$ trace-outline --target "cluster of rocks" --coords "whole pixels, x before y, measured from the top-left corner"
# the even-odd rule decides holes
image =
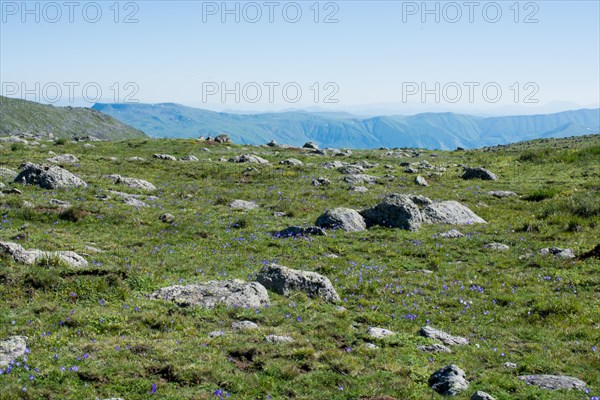
[[[44,251],[36,249],[32,249],[26,250],[19,244],[8,242],[0,242],[0,254],[12,258],[15,262],[28,265],[32,265],[41,262],[57,259],[65,263],[70,266],[77,267],[84,267],[88,266],[88,262],[83,257],[76,253],[71,251]]]
[[[212,136],[200,136],[198,140],[200,140],[210,142],[215,142],[223,144],[227,144],[232,143],[232,141],[228,134],[220,134],[214,137]]]

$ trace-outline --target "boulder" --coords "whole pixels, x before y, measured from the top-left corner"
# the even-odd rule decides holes
[[[349,191],[360,193],[365,193],[369,191],[369,189],[363,186],[350,186],[349,189]]]
[[[418,333],[421,336],[438,340],[444,344],[449,346],[456,345],[467,345],[469,341],[465,338],[451,335],[447,333],[429,326],[425,326],[420,329]]]
[[[226,134],[220,134],[216,136],[214,140],[219,143],[223,143],[221,144],[228,143],[232,143],[231,138]]]
[[[330,162],[326,162],[321,164],[321,166],[325,169],[335,169],[340,168],[348,164],[340,161],[335,160],[337,161]]]
[[[319,148],[317,144],[313,142],[306,142],[303,146],[303,148],[308,149],[318,150]]]
[[[286,296],[296,291],[300,291],[305,293],[311,297],[317,297],[330,302],[336,302],[340,300],[339,296],[328,278],[317,273],[305,271],[296,270],[275,264],[271,264],[262,268],[257,277],[257,281],[267,288],[282,295]]]
[[[319,177],[319,178],[313,180],[312,183],[313,186],[326,186],[331,185],[331,181],[328,179],[323,177]]]
[[[71,154],[65,154],[61,155],[58,155],[51,158],[48,158],[47,161],[50,162],[57,164],[64,163],[79,163],[79,159],[75,156]]]
[[[339,207],[327,211],[316,219],[316,225],[323,228],[332,229],[342,229],[346,231],[361,231],[366,229],[366,224],[362,215],[358,212],[349,208]]]
[[[438,370],[431,375],[428,381],[429,386],[436,392],[444,396],[454,396],[469,388],[469,383],[466,379],[465,372],[455,365],[448,365]]]
[[[174,222],[175,220],[175,216],[169,213],[163,213],[159,218],[160,221],[164,223],[168,223],[169,224]]]
[[[585,391],[587,387],[586,383],[574,377],[555,375],[524,375],[517,377],[521,380],[524,381],[528,384],[534,385],[544,389],[552,390],[565,389],[567,390],[572,389]]]
[[[116,184],[126,186],[131,188],[138,189],[146,191],[155,191],[157,188],[151,183],[141,179],[118,176],[115,182]]]
[[[552,255],[556,258],[572,259],[576,257],[575,256],[573,250],[568,248],[559,248],[553,247],[551,248],[544,248],[540,250],[540,254],[543,255]]]
[[[498,180],[497,176],[488,170],[481,167],[473,168],[468,167],[464,167],[464,172],[462,176],[463,179],[468,180],[478,179],[485,180]]]
[[[291,226],[275,233],[274,234],[275,237],[286,237],[307,236],[312,235],[321,236],[325,236],[327,235],[323,228],[316,226],[301,227],[299,226]]]
[[[82,179],[66,170],[57,166],[38,165],[31,163],[25,163],[20,173],[15,177],[14,182],[17,183],[36,185],[44,189],[50,189],[48,190],[79,187],[87,187],[87,185]]]
[[[213,308],[218,305],[245,307],[261,307],[269,304],[269,299],[267,291],[264,286],[256,282],[252,282],[248,283],[240,280],[227,280],[225,281],[211,281],[204,283],[184,286],[178,285],[162,288],[149,295],[149,298],[161,300],[171,301],[182,307],[195,306],[206,308]]]
[[[18,358],[25,355],[27,351],[27,337],[23,336],[12,336],[7,338],[0,341],[0,368],[6,367]]]
[[[75,252],[67,251],[58,251],[52,252],[35,249],[27,250],[20,245],[15,243],[5,242],[0,242],[0,253],[10,257],[16,262],[23,264],[32,265],[45,259],[50,259],[57,258],[69,265],[75,267],[86,267],[88,264],[84,258]]]
[[[389,195],[381,202],[373,207],[360,211],[368,227],[369,226],[378,225],[387,227],[400,228],[410,230],[415,230],[420,227],[422,220],[421,212],[417,206],[409,196],[394,193]]]
[[[269,164],[269,161],[266,160],[258,156],[251,154],[246,154],[242,155],[236,156],[229,158],[228,162],[239,163],[243,163],[264,164]]]
[[[477,215],[467,207],[455,201],[443,201],[445,202],[434,203],[429,205],[422,210],[423,221],[427,223],[451,224],[455,225],[479,223],[488,223]]]

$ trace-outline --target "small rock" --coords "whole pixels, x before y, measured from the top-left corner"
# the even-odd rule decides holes
[[[349,189],[349,191],[351,191],[359,193],[364,193],[369,191],[369,189],[363,186],[350,186]]]
[[[316,143],[312,142],[306,142],[303,146],[303,148],[316,150],[319,149],[318,145]]]
[[[427,181],[422,176],[418,175],[415,179],[415,183],[420,186],[427,187],[428,185]]]
[[[420,329],[418,333],[421,336],[438,340],[442,342],[443,344],[451,346],[454,345],[467,345],[469,341],[465,338],[451,335],[447,333],[429,326],[425,326]]]
[[[428,381],[429,386],[435,391],[443,396],[454,396],[469,388],[469,383],[466,379],[465,372],[455,365],[448,365],[438,370],[431,375]]]
[[[379,182],[379,178],[370,175],[364,174],[358,174],[354,175],[350,175],[346,176],[343,180],[347,183],[353,185],[358,185],[364,183],[371,184],[375,184]]]
[[[356,175],[364,173],[364,170],[362,166],[356,165],[347,165],[339,168],[338,167],[338,171],[342,174],[347,175]]]
[[[540,254],[543,255],[552,255],[556,258],[572,259],[576,257],[575,256],[573,250],[568,248],[557,248],[553,247],[551,248],[544,248],[540,250]]]
[[[251,321],[236,321],[232,323],[232,329],[237,330],[254,330],[259,328],[259,326],[255,323]]]
[[[517,194],[513,192],[509,191],[490,191],[489,190],[488,195],[499,198],[512,197],[517,196]]]
[[[170,161],[176,161],[177,159],[177,158],[171,155],[167,154],[155,154],[154,153],[153,158],[161,160]]]
[[[456,229],[451,229],[451,230],[439,234],[440,237],[443,238],[459,238],[464,237],[464,234],[463,234],[459,231]]]
[[[2,193],[7,194],[23,195],[22,194],[22,192],[18,189],[14,188],[10,188],[2,191]]]
[[[476,179],[487,180],[498,180],[497,176],[488,170],[480,167],[474,168],[464,167],[464,173],[462,176],[463,179],[468,180]]]
[[[57,206],[61,208],[67,208],[71,207],[71,204],[68,202],[56,199],[51,199],[50,202],[51,205],[53,205]]]
[[[373,327],[369,327],[368,333],[370,337],[377,339],[381,339],[386,337],[389,336],[395,335],[396,333],[390,330],[385,329],[383,328]]]
[[[265,341],[269,343],[275,344],[280,343],[292,343],[295,341],[292,337],[288,336],[269,335],[265,337]]]
[[[275,233],[274,234],[275,237],[286,237],[307,236],[312,235],[321,236],[325,236],[327,235],[322,227],[314,226],[303,227],[297,226],[291,226]]]
[[[265,165],[270,163],[266,160],[258,156],[251,154],[243,154],[245,155],[241,155],[233,157],[232,157],[228,160],[229,162],[238,163],[244,163],[265,164]]]
[[[193,155],[187,155],[183,157],[182,156],[181,160],[184,161],[196,162],[200,160],[195,156]]]
[[[122,177],[117,175],[116,184],[126,186],[131,188],[143,190],[148,191],[155,191],[157,188],[151,183],[147,181],[141,179],[135,178]]]
[[[556,375],[526,375],[517,377],[528,384],[532,384],[541,388],[550,390],[567,389],[574,389],[584,391],[587,387],[586,383],[576,378],[572,377]]]
[[[510,362],[506,362],[502,365],[506,368],[511,369],[515,369],[517,368],[517,364]]]
[[[0,367],[6,367],[18,358],[26,354],[27,350],[26,343],[28,338],[24,336],[12,336],[7,338],[0,341]]]
[[[250,210],[259,208],[259,207],[256,203],[252,201],[238,200],[233,200],[229,205],[229,207],[235,210]]]
[[[380,348],[376,345],[372,343],[368,342],[364,344],[366,348],[372,350],[378,349]]]
[[[323,228],[332,229],[342,229],[349,232],[358,231],[362,231],[366,229],[366,224],[362,215],[358,212],[349,208],[339,207],[327,211],[316,219],[316,225]]]
[[[58,155],[51,158],[48,158],[47,161],[58,164],[59,163],[79,163],[79,159],[75,156],[71,154],[64,154],[62,155]]]
[[[159,217],[159,219],[160,221],[164,223],[173,223],[175,220],[175,216],[171,214],[167,213],[163,214]]]
[[[470,398],[470,400],[495,400],[495,398],[487,393],[482,391],[478,391],[474,393],[473,394]]]
[[[222,330],[218,330],[220,331],[213,331],[208,333],[208,336],[212,338],[223,336],[225,335],[225,332]]]
[[[303,164],[300,160],[293,158],[288,158],[290,159],[283,160],[278,163],[282,165],[298,166],[302,166]]]
[[[74,267],[86,267],[88,264],[84,258],[75,252],[67,251],[56,251],[54,252],[37,250],[37,249],[26,250],[21,246],[19,244],[7,242],[0,242],[0,254],[4,254],[11,257],[16,262],[29,265],[32,265],[39,261],[46,259],[58,258],[67,264]]]
[[[322,177],[320,177],[312,181],[312,185],[315,186],[326,186],[331,185],[331,181],[329,179]]]
[[[509,250],[510,247],[507,245],[500,243],[491,243],[484,245],[483,248],[488,249],[500,251],[504,251]]]
[[[417,349],[428,353],[437,353],[441,352],[450,353],[452,352],[449,348],[443,345],[439,344],[434,344],[430,345],[423,345],[417,346]]]
[[[467,207],[455,201],[443,201],[445,202],[434,203],[429,205],[422,210],[423,220],[427,223],[433,223],[457,225],[468,225],[476,223],[488,223],[477,215]]]

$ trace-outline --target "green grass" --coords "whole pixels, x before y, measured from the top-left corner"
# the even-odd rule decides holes
[[[16,242],[27,248],[76,251],[87,258],[89,267],[77,270],[52,259],[28,267],[0,257],[0,338],[18,334],[29,337],[28,371],[22,365],[0,376],[0,399],[88,399],[116,397],[127,399],[218,399],[217,389],[229,393],[232,399],[344,399],[386,395],[399,399],[431,399],[427,378],[437,369],[452,362],[465,370],[472,387],[456,399],[468,399],[475,390],[484,390],[499,400],[526,399],[578,400],[600,395],[600,352],[592,350],[600,344],[600,261],[571,261],[539,256],[519,259],[544,247],[571,247],[577,255],[598,245],[600,169],[596,156],[600,137],[585,138],[538,141],[484,151],[423,151],[419,158],[386,158],[383,151],[356,151],[343,162],[366,160],[380,164],[366,173],[381,177],[383,184],[371,185],[368,193],[350,193],[337,170],[324,170],[320,164],[333,158],[307,155],[291,150],[210,145],[210,152],[201,151],[205,144],[190,140],[131,140],[113,143],[97,142],[94,149],[66,141],[59,147],[50,142],[11,151],[10,145],[0,149],[0,166],[16,170],[23,161],[44,162],[50,150],[77,155],[82,162],[66,168],[89,182],[89,188],[50,191],[4,182],[21,190],[23,194],[0,197],[0,240]],[[425,224],[417,233],[379,227],[356,233],[332,232],[326,237],[275,239],[269,233],[293,225],[311,224],[328,208],[343,206],[359,209],[373,205],[389,192],[422,194],[436,200],[458,200],[490,223],[457,228],[468,236],[458,239],[441,239],[436,236],[452,227]],[[336,311],[335,306],[296,293],[288,298],[270,292],[271,307],[260,309],[221,308],[206,310],[146,299],[145,295],[163,286],[236,278],[251,280],[266,261],[328,275],[341,297],[347,312]],[[104,177],[110,173],[145,179],[159,187],[152,207],[137,209],[125,205],[115,196],[105,202],[96,197],[110,189],[130,192]],[[415,350],[417,345],[434,343],[415,334],[425,323],[470,339],[470,345],[454,349],[452,354],[427,354]],[[537,373],[566,374],[588,382],[590,394],[573,391],[548,391],[523,384],[516,375]],[[428,178],[430,187],[418,187],[398,163],[423,160],[448,168],[443,176]],[[273,164],[246,173],[247,166],[216,161],[253,150]],[[498,181],[464,181],[459,164],[484,165],[500,177]],[[379,350],[366,349],[370,325],[394,330],[398,335],[376,342]],[[199,162],[168,162],[151,159],[154,153],[198,156]],[[232,211],[227,204],[234,199],[255,200],[261,208],[246,212]],[[536,194],[536,201],[514,198],[497,199],[486,194],[491,190],[511,190],[528,197]],[[294,345],[268,345],[263,341],[266,334],[290,335],[297,340]],[[230,328],[234,320],[252,320],[261,327],[258,331],[236,332]],[[279,166],[278,162],[292,156],[306,163],[303,168]],[[510,251],[494,252],[482,247],[493,241],[510,245]],[[332,180],[331,186],[313,187],[310,182],[321,175]],[[53,197],[74,205],[65,211],[49,204]],[[161,223],[158,217],[167,212],[175,216],[174,224]],[[207,333],[224,329],[225,336],[210,338]],[[502,367],[507,360],[518,365],[516,371]],[[144,157],[146,162],[125,161],[132,156]],[[275,217],[274,212],[285,212],[287,217]]]

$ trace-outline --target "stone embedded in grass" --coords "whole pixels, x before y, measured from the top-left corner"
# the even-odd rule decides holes
[[[481,391],[478,391],[474,393],[473,394],[470,398],[470,400],[495,400],[495,398],[489,394],[485,392]]]
[[[442,224],[463,225],[467,224],[480,223],[486,224],[487,222],[477,215],[467,207],[455,201],[443,201],[445,202],[434,203],[429,205],[422,210],[423,220],[424,222],[433,224],[437,223]]]
[[[331,181],[328,179],[323,177],[319,177],[319,178],[313,180],[312,183],[313,186],[326,186],[331,185]]]
[[[153,158],[166,161],[176,161],[177,159],[177,158],[171,155],[167,154],[155,154],[154,153]]]
[[[441,341],[443,344],[451,346],[454,345],[467,345],[469,341],[465,338],[457,336],[453,336],[447,333],[429,326],[426,326],[421,328],[418,332],[419,335],[429,338],[435,339]]]
[[[0,179],[5,180],[14,180],[14,179],[18,174],[17,172],[11,169],[0,167]]]
[[[391,336],[396,334],[397,333],[383,328],[375,327],[369,327],[368,331],[368,335],[372,338],[377,339],[382,339],[388,336]]]
[[[23,184],[36,185],[44,189],[58,189],[80,187],[87,187],[87,185],[82,179],[66,170],[57,166],[39,165],[31,163],[25,163],[22,168],[21,172],[15,177],[14,182]]]
[[[26,354],[27,350],[27,346],[26,348],[28,338],[24,336],[12,336],[5,339],[0,340],[0,367],[5,367],[18,358]]]
[[[175,220],[175,216],[171,214],[167,213],[163,214],[159,217],[159,219],[160,221],[164,223],[173,223]]]
[[[360,211],[360,214],[363,216],[368,227],[375,225],[412,230],[416,230],[420,227],[422,220],[421,212],[418,207],[409,196],[393,193],[386,196],[384,200],[378,204],[370,208]]]
[[[79,159],[75,156],[71,154],[63,154],[61,155],[57,155],[51,158],[48,158],[47,161],[50,162],[58,164],[59,163],[70,163],[74,164],[75,163],[79,163]]]
[[[232,329],[237,330],[254,330],[259,328],[259,326],[255,323],[251,321],[236,321],[232,323]]]
[[[208,334],[209,337],[213,338],[223,336],[225,335],[225,332],[222,330],[218,330],[220,331],[213,331],[209,333]]]
[[[229,162],[238,163],[244,163],[265,164],[270,164],[269,161],[258,156],[251,154],[242,154],[244,155],[240,155],[232,157],[228,159]]]
[[[507,245],[500,243],[488,243],[483,246],[484,249],[488,249],[492,250],[503,251],[509,250],[510,247]]]
[[[42,262],[48,260],[58,259],[67,264],[74,267],[85,267],[89,264],[83,257],[76,253],[71,251],[44,251],[36,249],[26,250],[19,244],[7,242],[0,242],[0,254],[3,254],[12,258],[15,262],[28,265],[32,265],[38,262]]]
[[[509,191],[490,191],[489,190],[488,195],[499,198],[512,197],[518,196],[517,195],[517,194],[513,192]]]
[[[51,199],[50,202],[51,205],[54,205],[59,207],[60,208],[67,208],[71,207],[71,204],[68,202],[62,200],[56,199]]]
[[[334,302],[341,301],[339,296],[328,278],[317,273],[313,272],[296,270],[275,264],[271,264],[263,267],[257,277],[257,281],[268,289],[285,296],[289,295],[294,292],[299,291],[306,293],[309,297],[317,297],[327,301]]]
[[[138,189],[146,191],[155,191],[157,188],[151,183],[147,181],[141,179],[135,178],[124,177],[117,175],[115,184],[126,186],[131,188]]]
[[[543,255],[552,255],[556,258],[572,259],[576,257],[575,256],[573,250],[568,248],[559,248],[553,247],[551,248],[544,248],[540,250],[540,254]]]
[[[303,148],[308,149],[319,149],[319,147],[316,143],[312,142],[306,142],[303,146]]]
[[[344,166],[349,164],[344,162],[335,160],[337,161],[330,162],[326,162],[321,164],[321,166],[325,169],[336,169]]]
[[[182,307],[195,306],[206,308],[213,308],[218,305],[245,307],[262,307],[269,304],[269,299],[267,291],[264,286],[256,282],[246,282],[237,280],[215,281],[211,281],[204,283],[184,286],[178,285],[162,288],[149,295],[149,298],[159,300],[171,301]]]
[[[462,176],[463,179],[468,180],[476,179],[487,180],[498,180],[497,176],[488,170],[484,168],[480,167],[472,168],[464,166],[464,173]]]
[[[361,166],[357,165],[344,165],[346,166],[339,167],[338,170],[341,174],[348,175],[356,175],[363,174],[365,169]]]
[[[229,207],[235,210],[250,210],[255,209],[260,207],[253,201],[238,200],[233,200],[229,205]]]
[[[453,229],[439,234],[439,237],[444,238],[459,238],[464,237],[464,234],[463,234],[459,231],[457,229]]]
[[[433,344],[431,345],[421,345],[417,346],[417,349],[424,352],[431,353],[439,353],[442,352],[449,353],[453,352],[447,347],[443,345],[439,344]]]
[[[200,160],[195,156],[193,155],[187,155],[183,157],[182,156],[181,161],[183,161],[196,162]]]
[[[349,191],[351,191],[359,193],[365,193],[369,191],[369,189],[363,186],[350,186],[349,189]]]
[[[587,387],[586,383],[577,378],[567,376],[553,375],[524,375],[517,377],[521,380],[524,381],[528,384],[534,385],[544,389],[553,390],[565,389],[568,390],[572,389],[576,390],[585,391]]]
[[[141,157],[135,156],[124,159],[127,161],[134,162],[141,162],[145,161],[145,159]]]
[[[405,174],[406,173],[412,174],[416,174],[420,171],[418,169],[412,166],[410,166],[404,169]]]
[[[415,183],[420,186],[427,187],[428,185],[427,181],[422,176],[418,175],[415,179]]]
[[[301,166],[303,165],[302,161],[299,160],[294,158],[288,158],[288,159],[280,161],[279,164],[283,165],[296,166]]]
[[[370,350],[374,350],[379,349],[379,347],[373,343],[368,342],[364,344],[366,348]]]
[[[502,365],[506,368],[511,369],[516,369],[517,367],[518,366],[514,363],[510,362],[506,362]]]
[[[346,176],[343,180],[347,183],[352,185],[356,185],[364,183],[371,184],[375,184],[379,182],[379,178],[370,175],[364,174],[358,174],[354,175],[350,175]]]
[[[265,341],[269,343],[275,344],[280,343],[292,343],[296,341],[292,338],[293,337],[287,336],[269,335],[265,337]]]
[[[274,233],[273,236],[283,238],[287,237],[306,236],[314,235],[317,236],[328,236],[323,228],[316,226],[301,227],[299,226],[292,226],[279,231]]]
[[[339,207],[327,211],[316,219],[316,225],[323,228],[334,229],[342,229],[349,232],[356,231],[362,231],[366,229],[366,224],[362,215],[358,212],[349,208]]]
[[[429,386],[438,393],[444,396],[454,396],[469,388],[469,383],[466,379],[466,376],[464,371],[455,365],[448,365],[438,370],[431,375],[428,381]]]

